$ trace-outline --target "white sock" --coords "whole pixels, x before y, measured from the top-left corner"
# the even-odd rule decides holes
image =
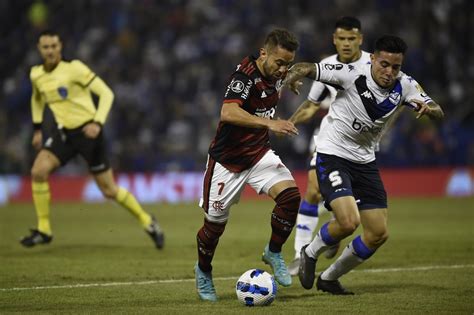
[[[326,250],[327,250],[329,246],[323,241],[321,237],[319,232],[318,232],[311,243],[306,247],[305,251],[308,256],[313,258],[316,259]]]
[[[352,242],[346,246],[337,260],[324,271],[321,275],[321,279],[326,280],[336,280],[340,277],[356,267],[365,261],[365,260],[355,255],[353,252]]]
[[[305,214],[298,214],[296,223],[295,240],[294,246],[295,252],[295,258],[299,258],[301,249],[303,246],[311,242],[313,235],[314,230],[315,230],[318,223],[319,219],[318,217],[303,215]]]

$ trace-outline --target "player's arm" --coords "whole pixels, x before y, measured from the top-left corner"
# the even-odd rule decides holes
[[[418,114],[417,113],[416,119],[420,119],[423,115],[427,115],[430,119],[437,121],[441,121],[444,117],[444,113],[440,105],[432,101],[433,102],[426,103],[420,100],[415,99],[411,99],[409,103],[414,103],[418,106],[415,110]]]
[[[300,105],[293,115],[288,119],[295,124],[306,122],[316,114],[320,107],[322,101],[327,97],[330,92],[326,86],[320,82],[314,81],[309,92],[307,99],[302,103]]]
[[[93,122],[87,124],[83,127],[83,131],[86,137],[91,138],[96,138],[99,134],[101,130],[102,126],[105,122],[112,105],[114,97],[112,90],[108,87],[102,79],[96,76],[90,83],[89,87],[92,92],[99,97],[99,102],[96,113],[93,119]]]
[[[290,134],[297,135],[298,131],[292,122],[285,120],[274,120],[253,115],[252,115],[240,107],[238,103],[228,102],[230,103],[224,103],[221,110],[221,122],[227,123],[243,127],[254,128],[267,128],[272,131],[277,133],[286,134]]]
[[[407,94],[406,99],[408,100],[406,104],[412,106],[417,114],[416,118],[418,119],[425,115],[427,115],[430,119],[438,121],[442,120],[444,117],[444,113],[440,105],[433,101],[427,94],[416,80],[407,76],[403,76],[401,80],[407,79],[408,83],[406,88]]]
[[[112,106],[114,95],[112,91],[109,87],[100,77],[96,76],[90,84],[89,87],[92,93],[93,93],[99,97],[99,101],[96,113],[94,117],[93,121],[102,125],[104,124],[106,120]]]
[[[298,108],[293,114],[290,118],[289,121],[295,124],[296,125],[297,124],[306,122],[314,116],[319,109],[320,107],[320,103],[317,103],[310,100],[304,100],[306,101],[302,102]]]
[[[299,95],[299,88],[301,85],[301,79],[306,77],[316,81],[317,72],[318,72],[316,64],[312,63],[302,62],[304,63],[297,63],[290,68],[286,77],[284,81],[284,85],[288,86],[295,94]]]
[[[31,104],[32,118],[34,130],[32,140],[32,146],[37,150],[41,149],[42,143],[42,132],[41,127],[43,119],[43,115],[45,106],[45,103],[41,99],[40,93],[38,91],[34,83],[32,81],[32,89]]]

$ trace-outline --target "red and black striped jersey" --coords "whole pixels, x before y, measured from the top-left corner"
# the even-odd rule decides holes
[[[269,80],[264,78],[257,66],[255,57],[249,55],[237,66],[236,70],[231,76],[224,97],[223,103],[235,103],[250,114],[265,118],[272,119],[275,113],[278,101],[280,97],[280,90],[282,86],[282,79],[276,80]],[[243,127],[227,123],[219,122],[215,138],[211,143],[209,150],[209,155],[215,160],[232,172],[240,172],[249,168],[256,164],[270,148],[268,129],[264,128],[251,128]]]

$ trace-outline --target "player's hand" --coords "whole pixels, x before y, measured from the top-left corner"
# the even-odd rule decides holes
[[[415,111],[418,113],[416,117],[416,119],[418,119],[422,117],[423,115],[427,115],[431,112],[431,108],[424,102],[416,99],[413,99],[409,101],[409,102],[416,105]]]
[[[98,136],[101,130],[101,125],[95,122],[90,122],[84,126],[82,130],[84,134],[87,138],[94,139]]]
[[[41,149],[42,145],[42,131],[40,130],[35,130],[33,136],[32,141],[32,145],[34,149],[39,150]]]
[[[280,136],[283,135],[297,135],[299,134],[297,129],[293,123],[287,120],[284,120],[278,119],[276,120],[271,120],[270,119],[268,128],[275,133]]]
[[[284,83],[291,91],[297,95],[301,94],[299,90],[303,83],[301,80],[297,80],[293,82],[287,81],[284,82]]]

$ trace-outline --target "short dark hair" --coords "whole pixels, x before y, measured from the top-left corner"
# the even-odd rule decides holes
[[[279,28],[271,31],[267,36],[264,43],[265,46],[275,47],[280,46],[288,51],[293,52],[297,50],[299,46],[299,43],[294,34],[285,29]]]
[[[347,30],[351,30],[355,28],[359,30],[360,32],[362,29],[361,22],[357,18],[350,16],[343,16],[336,21],[335,25],[335,29],[340,28]]]
[[[47,29],[40,32],[37,38],[38,43],[39,41],[39,39],[43,36],[57,36],[60,40],[61,38],[60,34],[56,31],[51,29]]]
[[[407,45],[404,40],[399,37],[392,35],[383,35],[376,40],[374,46],[374,52],[378,52],[383,51],[393,53],[400,53],[405,54],[405,53],[407,49]]]

